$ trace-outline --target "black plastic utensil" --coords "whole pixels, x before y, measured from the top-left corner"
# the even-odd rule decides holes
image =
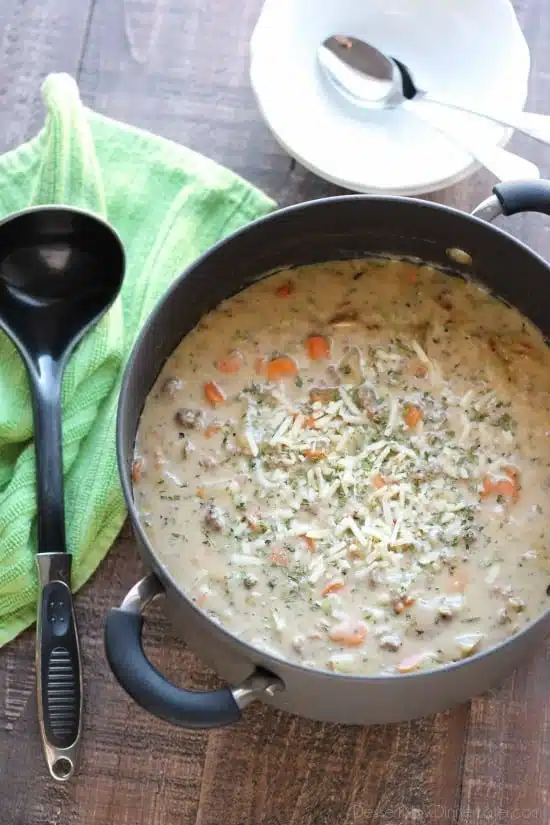
[[[36,462],[37,529],[37,568],[40,588],[37,609],[36,668],[38,711],[44,752],[51,775],[61,782],[73,775],[81,731],[82,679],[78,637],[71,591],[71,558],[66,545],[62,459],[61,391],[64,367],[72,350],[94,323],[98,321],[117,297],[123,281],[125,258],[121,242],[109,224],[86,212],[66,207],[44,206],[17,213],[0,223],[0,325],[17,347],[26,365],[32,395]]]

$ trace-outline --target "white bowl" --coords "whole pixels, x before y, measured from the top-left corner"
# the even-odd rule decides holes
[[[303,166],[319,176],[352,191],[408,195],[418,195],[444,188],[460,181],[480,167],[466,151],[414,115],[414,105],[393,110],[359,112],[339,99],[326,81],[317,62],[317,45],[332,34],[349,34],[367,40],[409,66],[420,88],[467,106],[514,113],[524,109],[530,66],[529,50],[509,0],[368,0],[266,0],[250,42],[250,79],[259,109],[278,143]],[[462,113],[441,109],[438,121],[459,135],[463,128],[478,145],[505,145],[511,137],[511,130]]]

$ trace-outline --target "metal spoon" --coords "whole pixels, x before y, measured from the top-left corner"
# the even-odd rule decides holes
[[[67,780],[74,771],[81,730],[82,696],[82,678],[78,637],[71,592],[71,558],[66,545],[62,459],[61,393],[63,371],[70,353],[86,332],[105,312],[119,294],[124,272],[124,251],[118,236],[107,224],[90,214],[75,209],[47,206],[22,211],[0,223],[0,326],[13,341],[26,365],[32,398],[35,437],[37,517],[37,566],[39,585],[37,618],[36,669],[38,710],[42,742],[48,767],[53,778],[60,781]]]
[[[335,35],[326,39],[318,49],[319,63],[338,91],[357,106],[364,108],[393,108],[411,100],[418,102],[423,101],[481,117],[525,134],[545,144],[550,144],[550,116],[526,112],[502,114],[470,109],[454,102],[434,97],[416,86],[410,69],[400,61],[385,54],[363,40],[345,35]]]
[[[354,50],[354,41],[337,37],[328,39],[319,49],[319,62],[326,76],[339,95],[361,109],[373,108],[380,109],[411,105],[407,93],[412,93],[412,80],[401,63],[387,57],[377,50],[367,46],[369,55],[372,59],[369,63],[369,75],[359,69],[365,65],[363,49]],[[501,181],[519,179],[537,179],[541,176],[538,167],[532,162],[501,147],[481,144],[468,134],[461,133],[460,138],[449,128],[445,128],[428,108],[424,113],[421,107],[415,107],[414,114],[467,152]],[[344,54],[349,57],[349,63],[334,53],[334,49],[345,50]],[[344,47],[343,42],[352,44]]]

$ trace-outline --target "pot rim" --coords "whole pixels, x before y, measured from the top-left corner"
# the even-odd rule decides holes
[[[479,663],[520,643],[524,636],[529,635],[550,616],[550,606],[515,634],[488,648],[465,658],[450,662],[428,669],[403,674],[397,673],[362,675],[347,674],[307,667],[263,650],[235,636],[221,624],[214,621],[194,603],[158,558],[143,528],[134,502],[131,475],[127,468],[124,444],[125,424],[123,420],[125,403],[131,376],[139,359],[139,353],[161,309],[179,288],[182,281],[220,249],[232,243],[241,236],[256,231],[264,225],[301,211],[314,209],[334,203],[394,203],[454,215],[457,219],[482,225],[485,231],[512,242],[546,269],[550,268],[544,258],[523,242],[491,223],[452,206],[399,195],[347,194],[310,200],[277,209],[252,221],[221,239],[202,253],[177,276],[146,319],[133,346],[123,374],[117,407],[116,428],[116,444],[118,471],[132,529],[138,534],[138,553],[165,586],[166,582],[209,627],[226,642],[238,645],[251,665],[255,665],[259,657],[307,675],[350,682],[377,683],[389,680],[415,680],[447,673]],[[268,278],[270,270],[264,272]]]

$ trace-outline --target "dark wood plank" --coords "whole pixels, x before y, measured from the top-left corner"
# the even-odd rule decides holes
[[[550,768],[550,731],[547,687],[550,676],[550,651],[546,648],[531,662],[517,671],[501,688],[473,701],[469,735],[465,755],[461,806],[458,825],[484,825],[488,822],[508,823],[549,822],[550,802],[548,798],[548,772]]]
[[[0,134],[0,152],[11,148],[30,137],[41,125],[43,119],[40,98],[40,85],[45,76],[51,72],[63,71],[76,76],[81,58],[92,8],[94,0],[43,0],[39,2],[23,0],[3,0],[0,4],[0,110],[2,114],[2,128]]]
[[[130,0],[116,4],[99,0],[93,17],[88,47],[84,58],[80,81],[83,99],[97,110],[162,134],[208,155],[278,196],[288,175],[289,161],[279,150],[259,118],[247,77],[248,40],[261,6],[259,0],[232,2],[220,0],[149,0],[145,2]]]
[[[406,725],[360,729],[318,724],[258,706],[249,709],[239,727],[209,733],[182,731],[159,722],[138,709],[116,685],[105,662],[102,644],[103,617],[143,572],[127,531],[76,601],[82,631],[86,686],[84,746],[79,776],[62,788],[47,780],[35,723],[33,662],[34,636],[31,630],[0,653],[0,823],[12,825],[89,825],[212,825],[386,825],[456,825],[550,821],[550,805],[544,789],[550,750],[544,685],[550,682],[545,652],[495,693],[445,714]],[[282,204],[336,193],[340,190],[312,176],[281,152],[258,115],[247,77],[247,41],[261,7],[261,0],[96,0],[79,80],[84,101],[98,110],[180,141],[218,160],[265,189]],[[2,134],[7,146],[27,135],[35,116],[39,76],[69,60],[78,61],[86,19],[69,0],[4,0],[0,10],[0,56],[17,79],[12,88],[0,86],[0,108],[6,122],[15,111],[17,121]],[[159,607],[148,624],[146,646],[155,664],[174,680],[201,688],[216,679],[174,636]],[[542,112],[548,103],[550,13],[543,0],[515,0],[532,49],[533,63],[530,106]],[[489,193],[491,176],[481,174],[433,198],[468,210]],[[507,222],[513,232],[550,257],[547,220],[529,217]],[[512,147],[523,150],[550,175],[550,150],[515,136]],[[15,28],[22,40],[29,30],[43,59],[41,67],[32,64],[33,44],[29,42],[16,59],[7,48]],[[62,10],[62,23],[53,20]]]
[[[323,725],[257,707],[247,713],[246,723],[239,728],[213,733],[210,737],[203,774],[203,785],[196,825],[214,825],[222,821],[260,825],[354,825],[359,822],[377,825],[409,824],[418,821],[419,813],[427,825],[439,823],[439,811],[457,807],[460,783],[462,743],[469,710],[465,705],[459,711],[405,725],[366,728]]]

